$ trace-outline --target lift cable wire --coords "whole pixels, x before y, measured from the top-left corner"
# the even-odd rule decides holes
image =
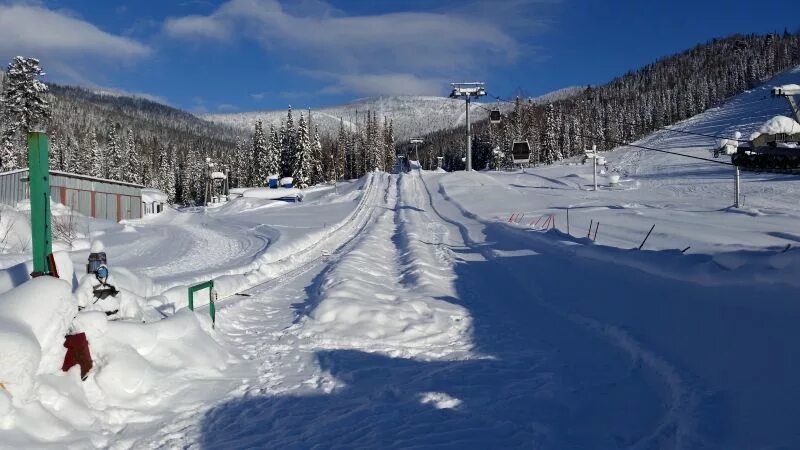
[[[674,155],[723,165],[734,166],[733,163],[713,159],[690,155],[652,147],[624,142],[608,138],[603,138],[595,135],[578,133],[571,133],[575,136],[603,141],[617,145],[631,147]],[[499,97],[495,97],[498,101],[509,103],[515,103],[503,99]],[[539,127],[531,126],[533,128],[542,131]],[[678,130],[664,129],[670,131],[680,131]],[[569,115],[566,113],[559,113],[563,115]],[[685,132],[691,134],[697,134],[695,133]]]
[[[578,133],[572,133],[573,135],[588,139],[595,139],[620,146],[624,146],[642,149],[645,150],[659,152],[694,159],[723,165],[734,166],[732,163],[713,159],[690,155],[652,147],[624,142],[608,138],[603,138],[595,135]],[[480,105],[476,104],[479,107],[488,111],[492,111],[491,110]],[[531,126],[531,128],[541,131],[540,127],[535,126]],[[501,101],[506,101],[501,99],[497,97]]]

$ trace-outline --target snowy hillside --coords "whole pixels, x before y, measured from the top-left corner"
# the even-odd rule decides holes
[[[342,118],[346,127],[355,127],[357,112],[359,116],[359,122],[363,122],[367,111],[376,112],[380,120],[384,115],[393,121],[395,136],[399,143],[415,136],[420,136],[439,130],[453,128],[465,124],[465,106],[463,100],[456,100],[445,97],[415,96],[391,96],[361,99],[344,105],[312,109],[313,119],[320,129],[320,133],[336,134]],[[286,111],[265,111],[223,114],[209,114],[202,117],[214,122],[251,130],[257,120],[262,120],[267,125],[271,124],[278,128],[286,118]],[[486,108],[497,108],[503,111],[510,110],[514,105],[486,100],[471,106],[471,120],[485,119],[488,115]],[[545,103],[566,98],[581,92],[581,87],[567,87],[530,100],[535,103]]]
[[[375,112],[381,121],[384,116],[393,120],[395,138],[401,142],[417,135],[422,135],[441,129],[451,128],[465,123],[465,111],[464,102],[442,97],[405,96],[360,99],[342,106],[327,107],[311,110],[314,123],[320,127],[320,133],[334,135],[338,132],[341,118],[346,126],[356,128],[356,119],[363,126],[367,111]],[[271,111],[204,115],[205,119],[220,123],[247,129],[252,129],[255,122],[260,119],[267,125],[271,124],[278,128],[282,120],[286,121],[286,110],[282,111]],[[486,113],[477,105],[473,105],[471,112],[478,115]]]

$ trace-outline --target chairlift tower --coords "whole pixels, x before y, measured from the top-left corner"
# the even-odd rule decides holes
[[[415,151],[415,156],[418,163],[419,163],[418,145],[424,143],[424,139],[416,137],[412,138],[411,137],[410,143],[414,145]]]
[[[471,136],[469,113],[471,98],[478,98],[486,95],[485,86],[484,82],[470,82],[468,83],[451,83],[452,89],[450,96],[450,98],[465,98],[466,104],[466,138],[467,142],[466,169],[468,171],[472,171]]]
[[[795,120],[800,123],[800,109],[795,101],[794,96],[800,96],[800,87],[792,86],[784,86],[780,87],[776,87],[772,89],[771,93],[773,97],[782,97],[786,98],[789,103],[791,108],[794,115]]]

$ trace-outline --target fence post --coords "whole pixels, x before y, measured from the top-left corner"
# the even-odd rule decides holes
[[[642,242],[638,248],[640,250],[641,250],[646,241],[649,237],[655,226],[655,224],[653,224],[653,225]]]

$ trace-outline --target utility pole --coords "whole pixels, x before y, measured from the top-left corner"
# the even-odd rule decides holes
[[[485,86],[484,82],[472,82],[470,83],[451,83],[452,89],[450,96],[452,98],[465,98],[466,102],[466,138],[467,142],[466,151],[466,171],[472,171],[471,138],[471,134],[469,114],[471,98],[473,97],[478,98],[486,95]]]

